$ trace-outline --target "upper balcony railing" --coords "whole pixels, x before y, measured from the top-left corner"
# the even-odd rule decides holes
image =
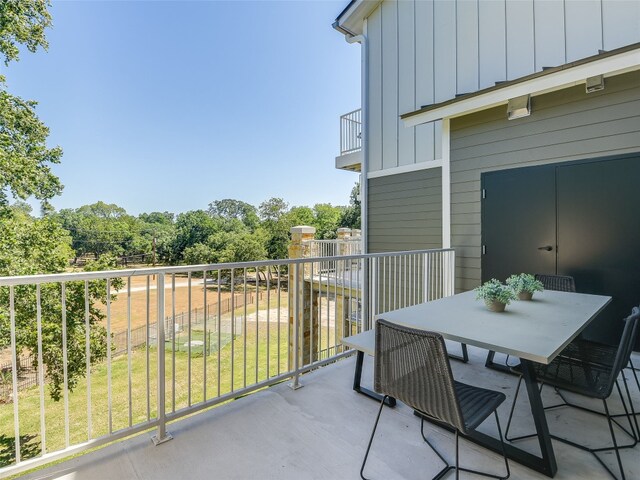
[[[340,155],[356,152],[362,150],[362,112],[361,108],[340,116]]]
[[[154,440],[158,444],[170,439],[166,423],[289,378],[295,389],[302,374],[353,352],[343,347],[342,338],[371,328],[374,315],[450,295],[454,293],[455,251],[446,249],[236,263],[57,274],[0,278],[0,322],[10,331],[10,345],[0,353],[11,362],[0,378],[5,393],[0,402],[0,434],[7,440],[0,466],[0,478],[17,472],[152,428],[157,430]],[[331,270],[322,266],[331,261]]]

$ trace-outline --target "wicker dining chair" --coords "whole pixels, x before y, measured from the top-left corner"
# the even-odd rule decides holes
[[[562,437],[551,435],[555,439],[591,453],[602,465],[613,478],[618,478],[597,454],[599,453],[614,450],[622,480],[626,479],[620,455],[620,449],[633,447],[638,443],[640,434],[632,399],[626,381],[624,381],[629,406],[628,410],[622,391],[618,382],[618,378],[623,368],[627,365],[636,340],[640,331],[640,309],[634,307],[630,316],[625,319],[625,324],[619,344],[612,359],[608,356],[606,362],[601,358],[595,360],[594,353],[587,348],[583,348],[574,341],[566,348],[548,365],[534,364],[536,379],[544,385],[552,386],[558,391],[563,390],[594,399],[602,400],[604,409],[600,412],[567,402],[547,407],[545,409],[567,406],[580,408],[585,411],[605,416],[607,419],[613,446],[592,448]],[[613,425],[616,415],[611,415],[607,401],[611,395],[615,386],[628,419],[630,431],[624,430],[632,439],[631,444],[619,445],[614,432]],[[508,436],[522,378],[520,377],[512,405],[504,437],[512,441],[532,437],[532,434],[509,438]]]
[[[450,470],[456,471],[456,479],[462,471],[499,479],[507,479],[510,474],[509,465],[504,446],[501,428],[497,414],[497,408],[506,398],[503,393],[468,385],[454,380],[450,365],[446,347],[443,337],[437,333],[403,327],[384,320],[377,320],[375,335],[374,387],[383,397],[365,454],[360,472],[361,477],[365,480],[364,470],[386,397],[393,397],[416,410],[421,415],[421,433],[424,440],[446,466],[434,478],[441,478]],[[459,467],[459,433],[467,434],[474,430],[493,413],[495,417],[505,462],[506,474],[501,476]],[[424,430],[424,421],[425,417],[447,425],[455,430],[455,465],[450,465],[426,437]]]
[[[576,292],[575,281],[572,276],[567,276],[548,274],[535,274],[535,279],[540,281],[543,285],[544,289],[549,290],[555,291],[572,292]]]

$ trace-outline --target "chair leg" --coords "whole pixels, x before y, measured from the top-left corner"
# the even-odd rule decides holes
[[[637,417],[638,414],[635,409],[626,378],[622,374],[623,382],[629,403],[630,404],[631,416],[634,420],[635,425],[636,429],[636,437],[637,441],[640,441],[640,428]]]
[[[630,368],[635,379],[638,390],[640,391],[640,381],[636,372],[639,371],[634,365],[631,359],[629,359],[629,368]]]
[[[455,435],[455,464],[456,480],[459,480],[460,467],[459,464],[459,434],[457,429],[456,428]]]
[[[505,437],[508,441],[512,441],[515,439],[509,437],[509,432],[514,412],[519,392],[523,377],[519,375],[519,377],[514,397],[509,414],[507,426],[505,432]]]
[[[497,409],[494,413],[496,422],[501,443],[501,448],[505,463],[506,472],[506,476],[502,477],[501,476],[501,480],[507,480],[510,476],[510,469],[506,452],[503,435],[497,413]]]
[[[388,396],[384,395],[380,404],[380,407],[373,428],[368,444],[366,451],[360,471],[360,475],[363,480],[367,480],[363,473],[365,466],[371,447],[379,421],[383,407]]]
[[[623,468],[619,450],[613,427],[613,424],[610,416],[608,407],[607,403],[605,399],[603,399],[603,403],[604,407],[607,417],[609,428],[615,451],[619,468],[621,475],[621,480],[625,480],[626,479]],[[615,477],[611,471],[605,466],[609,472]],[[602,461],[600,462],[604,465]],[[598,458],[596,454],[596,458]]]
[[[426,437],[424,430],[424,417],[421,417],[421,433],[424,440],[445,465],[446,466],[431,479],[434,480],[440,480],[451,470],[456,470],[456,479],[459,479],[459,472],[461,471],[498,480],[505,480],[510,477],[510,472],[502,433],[499,421],[497,416],[497,412],[494,412],[496,420],[506,467],[506,476],[501,476],[465,468],[459,466],[459,431],[455,429],[455,461],[454,465],[450,465],[442,455]]]
[[[627,435],[632,439],[633,443],[629,444],[621,445],[620,448],[633,448],[638,442],[640,438],[636,432],[640,431],[637,427],[638,424],[633,405],[633,401],[627,386],[625,376],[621,375],[627,389],[627,398],[630,404],[631,412],[629,412],[624,396],[620,388],[618,380],[615,383],[624,411],[624,413],[610,415],[613,422]],[[605,412],[589,408],[575,403],[566,398],[561,390],[556,387],[554,389],[557,395],[562,399],[562,403],[554,404],[556,405],[545,406],[545,410],[567,406],[601,416],[606,416]],[[629,429],[623,426],[617,419],[624,416],[629,423]],[[634,428],[632,421],[636,424],[636,428]]]

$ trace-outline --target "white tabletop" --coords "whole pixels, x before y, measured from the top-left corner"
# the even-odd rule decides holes
[[[439,332],[447,339],[511,355],[543,364],[547,364],[582,331],[611,300],[610,296],[604,296],[551,291],[535,293],[533,301],[514,301],[501,313],[489,311],[483,301],[475,300],[475,292],[469,291],[464,293],[378,315],[376,319],[381,318],[408,327]]]

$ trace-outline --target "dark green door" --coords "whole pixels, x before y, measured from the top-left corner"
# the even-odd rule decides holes
[[[556,212],[555,167],[538,167],[506,170],[482,174],[482,238],[483,252],[481,265],[483,282],[496,277],[503,282],[510,274],[526,272],[556,273]]]
[[[613,297],[611,304],[586,332],[586,336],[610,343],[617,343],[622,329],[621,319],[628,315],[632,306],[640,303],[640,156],[561,166],[557,167],[558,239],[557,265],[558,273],[574,276],[578,290],[585,293],[607,294]]]
[[[612,344],[618,342],[622,329],[622,320],[640,300],[640,155],[629,156],[484,173],[481,178],[484,198],[482,202],[482,280],[496,278],[503,280],[512,273],[554,273],[574,276],[578,292],[613,296],[612,302],[585,332],[588,338]]]

